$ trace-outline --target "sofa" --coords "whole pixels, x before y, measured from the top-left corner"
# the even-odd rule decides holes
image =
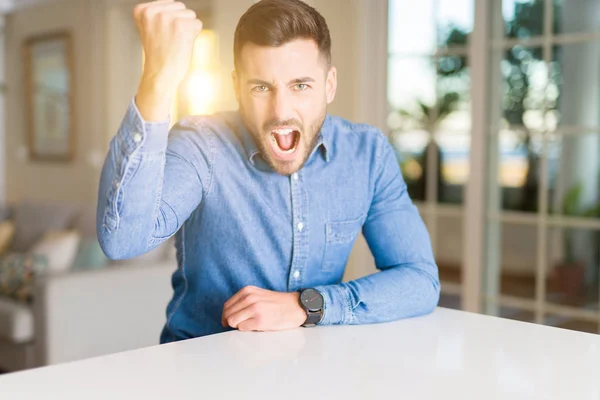
[[[95,232],[95,205],[38,203],[26,201],[0,208],[0,221],[10,221],[14,228],[12,244],[0,256],[0,269],[4,258],[43,252],[60,268],[37,274],[31,280],[28,301],[0,293],[0,371],[9,372],[99,356],[158,344],[160,333],[166,318],[165,310],[172,293],[170,283],[172,274],[177,268],[174,245],[172,239],[150,252],[134,259],[119,261],[108,260],[99,249]],[[86,265],[79,256],[84,248],[95,250],[95,257]],[[73,237],[77,238],[77,254],[67,256],[74,248]],[[69,232],[62,236],[62,244],[58,244],[56,232]],[[51,249],[55,242],[63,249]]]

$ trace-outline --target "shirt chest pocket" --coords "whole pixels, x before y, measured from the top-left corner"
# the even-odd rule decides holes
[[[362,217],[355,220],[326,222],[325,228],[326,232],[325,252],[322,266],[323,272],[330,272],[339,271],[345,268],[347,262],[355,240],[360,232],[364,221]]]

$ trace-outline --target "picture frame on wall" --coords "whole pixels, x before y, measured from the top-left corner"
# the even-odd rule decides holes
[[[69,162],[73,160],[75,144],[74,131],[74,94],[72,35],[67,31],[29,37],[24,44],[25,66],[27,145],[30,159],[34,161]]]

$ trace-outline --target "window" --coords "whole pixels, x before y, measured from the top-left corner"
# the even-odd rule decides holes
[[[600,311],[598,296],[600,284],[600,21],[595,17],[600,11],[600,2],[584,0],[567,1],[549,0],[488,0],[491,12],[490,19],[489,61],[492,80],[488,104],[490,111],[489,153],[487,160],[487,232],[484,268],[483,300],[485,312],[506,317],[599,333]]]
[[[545,0],[423,1],[389,0],[388,102],[390,107],[388,122],[390,138],[412,197],[422,213],[430,232],[442,280],[442,305],[460,307],[460,294],[468,294],[470,299],[481,299],[480,308],[489,314],[592,332],[600,332],[600,21],[600,3],[596,0],[568,0]],[[464,188],[474,171],[484,171],[483,178],[473,183],[468,202],[485,211],[479,219],[484,233],[484,243],[462,248],[472,227],[463,233],[463,223],[471,211],[463,208],[467,200]],[[465,259],[477,261],[477,276],[481,273],[482,280],[464,280],[470,287],[463,287],[461,266]],[[471,157],[472,138],[477,138],[477,149],[486,157]],[[486,93],[480,104],[471,104],[470,93]],[[470,36],[475,28],[478,36],[477,51],[472,51]],[[471,107],[485,109],[484,115],[471,115]],[[483,16],[474,25],[474,14]],[[476,10],[486,10],[486,18]],[[485,120],[485,128],[475,122]]]
[[[443,305],[459,307],[463,235],[462,228],[464,185],[469,176],[469,156],[471,123],[470,110],[470,70],[468,56],[468,39],[473,27],[473,0],[430,0],[426,1],[390,0],[389,6],[388,102],[390,111],[388,118],[389,136],[411,196],[418,206],[430,233],[443,284]]]

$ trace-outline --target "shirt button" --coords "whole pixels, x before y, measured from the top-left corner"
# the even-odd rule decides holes
[[[135,143],[139,143],[142,139],[142,138],[141,134],[137,133],[135,133],[133,137],[133,139]]]
[[[292,177],[296,182],[298,179],[298,175],[297,173],[293,173],[292,176]]]
[[[304,227],[304,224],[301,222],[300,221],[297,225],[297,227],[298,231],[302,232]]]
[[[293,277],[296,279],[298,279],[300,275],[300,273],[297,269],[293,274]]]
[[[120,187],[120,183],[119,181],[115,181],[114,186],[116,187],[114,188],[118,188]]]

